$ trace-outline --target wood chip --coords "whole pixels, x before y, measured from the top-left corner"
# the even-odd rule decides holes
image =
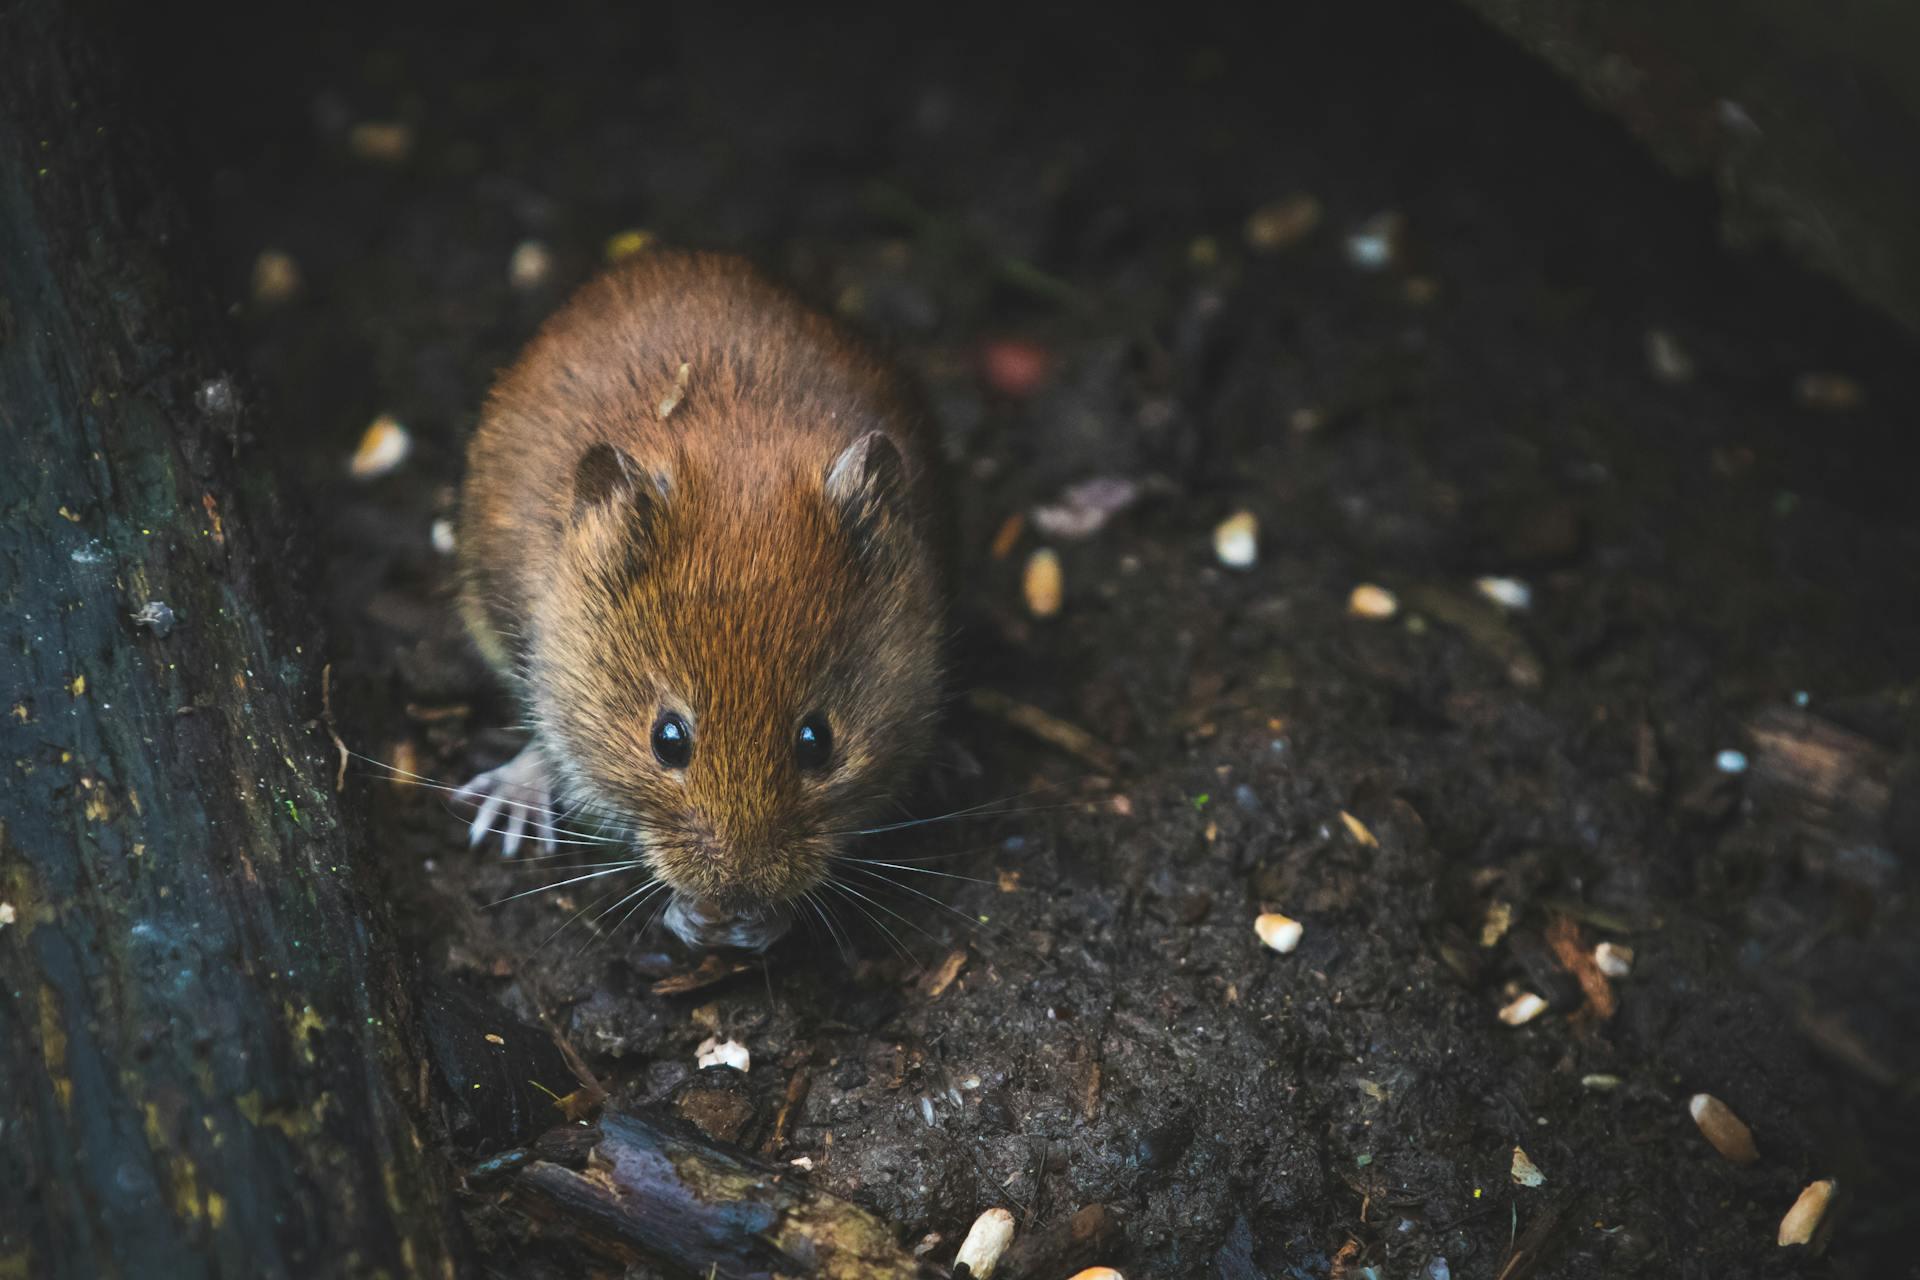
[[[1610,1019],[1617,1010],[1617,1001],[1608,978],[1600,970],[1592,954],[1582,945],[1579,924],[1564,915],[1554,917],[1546,930],[1546,939],[1559,966],[1574,977],[1581,987],[1584,1001],[1580,1016],[1602,1021]]]
[[[696,969],[670,975],[653,983],[650,989],[654,995],[668,996],[682,994],[702,989],[751,968],[748,963],[727,960],[717,953],[711,952],[704,956]]]
[[[1339,815],[1346,829],[1357,843],[1366,848],[1379,848],[1378,840],[1367,826],[1349,812],[1342,810]]]
[[[937,999],[953,984],[968,963],[970,953],[964,948],[957,948],[948,954],[937,969],[929,974],[924,988],[928,999]]]
[[[1116,769],[1116,761],[1112,750],[1088,731],[1032,705],[1011,698],[994,690],[976,689],[969,693],[969,705],[975,710],[998,718],[1057,748],[1077,757],[1108,774]]]

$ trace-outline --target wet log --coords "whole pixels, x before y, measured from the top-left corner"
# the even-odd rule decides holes
[[[111,14],[28,0],[0,12],[0,401],[0,908],[0,1277],[451,1275],[455,1233],[449,1178],[422,1131],[418,1046],[402,973],[367,894],[361,843],[342,822],[331,747],[312,721],[321,707],[317,635],[290,587],[300,537],[263,464],[246,446],[223,328],[167,176],[175,170],[110,39]]]
[[[623,1268],[658,1259],[692,1275],[740,1280],[817,1276],[843,1280],[929,1280],[944,1274],[899,1247],[887,1222],[853,1203],[814,1188],[798,1170],[771,1165],[713,1143],[687,1125],[639,1113],[607,1113],[596,1126],[557,1130],[535,1148],[534,1157],[514,1174],[509,1202],[545,1233]]]

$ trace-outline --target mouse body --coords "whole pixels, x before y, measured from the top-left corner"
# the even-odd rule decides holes
[[[786,929],[796,903],[827,880],[833,859],[896,800],[928,751],[941,700],[946,624],[945,524],[936,442],[908,382],[856,338],[736,257],[659,250],[635,256],[586,284],[548,321],[492,390],[469,449],[458,536],[460,612],[481,654],[516,694],[532,737],[518,758],[469,782],[475,844],[497,829],[509,854],[530,834],[552,847],[558,822],[627,844],[671,895],[664,919],[689,944],[766,947]]]

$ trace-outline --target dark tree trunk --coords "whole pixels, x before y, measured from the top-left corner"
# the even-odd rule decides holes
[[[423,1141],[419,1057],[407,995],[339,816],[330,746],[313,722],[320,709],[318,637],[287,586],[294,532],[261,460],[242,443],[214,299],[184,249],[187,219],[168,191],[168,165],[104,36],[115,24],[47,0],[0,9],[0,626],[0,1236],[0,1276],[450,1275],[454,1234],[444,1162]]]

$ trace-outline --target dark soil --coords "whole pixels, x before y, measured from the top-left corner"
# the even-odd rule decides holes
[[[1370,0],[1250,25],[1235,6],[1177,5],[1153,18],[960,8],[904,29],[879,16],[539,8],[514,32],[472,18],[429,29],[370,6],[288,41],[247,15],[197,39],[190,86],[234,298],[250,341],[253,428],[312,502],[339,730],[359,752],[453,783],[509,754],[513,715],[459,639],[430,525],[453,510],[464,443],[492,374],[625,229],[746,253],[899,353],[937,406],[964,514],[954,750],[982,767],[936,777],[913,812],[991,811],[874,840],[842,895],[759,966],[687,995],[652,995],[653,980],[694,965],[641,917],[617,928],[598,881],[489,905],[568,875],[553,864],[471,853],[444,798],[356,763],[347,782],[389,867],[397,921],[429,966],[560,1030],[622,1102],[663,1098],[884,1214],[942,1261],[979,1210],[1005,1203],[1029,1232],[1098,1201],[1124,1214],[1129,1277],[1904,1274],[1920,1204],[1916,757],[1920,739],[1920,522],[1911,503],[1917,365],[1904,338],[1781,260],[1730,257],[1716,241],[1710,192],[1668,181],[1613,125],[1462,12]],[[1053,621],[1028,619],[1018,583],[1033,529],[1001,560],[988,551],[1005,519],[1094,474],[1156,480],[1153,495],[1088,539],[1062,543],[1067,603]],[[1799,703],[1802,726],[1845,725],[1842,774],[1889,780],[1856,811],[1778,780],[1793,752],[1751,737],[1755,716]],[[1631,944],[1638,958],[1605,1018],[1554,957],[1550,932]],[[579,1265],[551,1243],[523,1241],[476,1196],[483,1275],[567,1275]],[[1826,1256],[1775,1247],[1777,1221],[1809,1179],[1830,1175],[1846,1194]],[[981,687],[1082,727],[1116,754],[1104,770],[966,702]],[[1290,249],[1257,253],[1241,233],[1250,211],[1298,192],[1322,202],[1321,226]],[[1737,1168],[1703,1142],[1686,1109],[1693,1092],[1717,1094],[1753,1127],[1763,1158]],[[344,461],[379,412],[409,425],[416,452],[384,480],[349,482]],[[1003,395],[981,375],[984,343],[1037,343],[1053,362],[1036,392]],[[1348,262],[1345,234],[1386,209],[1407,219],[1402,258],[1376,273]],[[718,1030],[751,1048],[745,1099],[696,1075],[694,1045]],[[298,259],[305,290],[277,309],[246,301],[253,257],[270,246]],[[1210,530],[1239,506],[1260,517],[1258,566],[1220,568]],[[396,164],[356,157],[348,131],[365,119],[408,123],[413,150]],[[1807,371],[1843,372],[1865,389],[1862,407],[1822,413],[1795,400]],[[1697,365],[1681,385],[1649,373],[1647,330],[1671,331]],[[509,254],[535,237],[557,258],[544,288],[510,289]],[[1296,953],[1266,951],[1251,927],[1265,908],[1305,922]],[[1533,608],[1505,614],[1474,592],[1482,573],[1524,579]],[[1371,580],[1400,594],[1393,620],[1350,618],[1348,591]],[[1517,988],[1547,996],[1553,1010],[1517,1030],[1495,1016]],[[1545,1173],[1537,1188],[1509,1176],[1516,1145]],[[958,951],[964,967],[937,997],[928,976]],[[807,1092],[777,1136],[775,1118],[797,1075]],[[1512,928],[1483,946],[1482,925],[1503,902]]]

